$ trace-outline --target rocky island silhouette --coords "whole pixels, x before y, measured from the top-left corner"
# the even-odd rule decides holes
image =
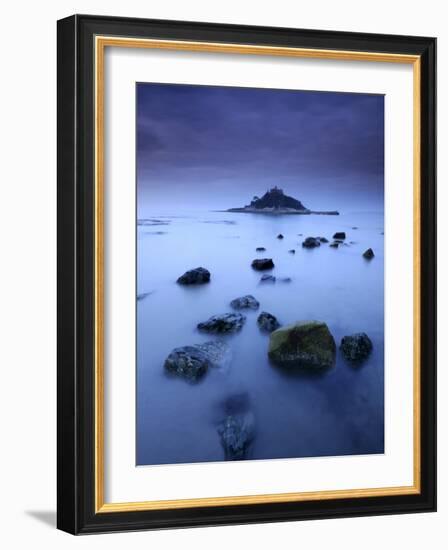
[[[282,189],[274,186],[261,197],[255,196],[252,200],[250,204],[239,208],[230,208],[226,212],[247,213],[256,213],[276,215],[282,214],[295,214],[308,215],[312,214],[329,215],[339,215],[339,211],[314,211],[307,208],[298,200],[285,194]]]

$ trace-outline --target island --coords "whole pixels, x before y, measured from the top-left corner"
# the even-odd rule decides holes
[[[269,190],[260,198],[257,196],[254,197],[250,204],[239,208],[229,208],[226,212],[267,214],[276,215],[293,214],[308,215],[312,214],[323,215],[339,215],[339,211],[314,211],[307,208],[298,200],[288,195],[284,194],[283,190],[276,186]]]

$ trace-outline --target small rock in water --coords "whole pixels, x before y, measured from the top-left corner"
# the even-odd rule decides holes
[[[142,293],[137,295],[136,299],[138,300],[136,301],[141,301],[145,299],[147,297],[153,293],[153,291],[149,291],[151,292]]]
[[[210,273],[207,269],[200,267],[193,269],[186,272],[181,276],[177,279],[177,283],[185,285],[198,284],[202,284],[210,282]]]
[[[334,339],[327,326],[326,323],[317,321],[303,321],[279,328],[271,333],[268,354],[271,361],[280,366],[287,368],[298,368],[316,370],[324,369],[330,367],[334,364],[336,352],[336,345]]]
[[[235,299],[230,302],[231,307],[238,310],[241,309],[253,309],[255,310],[259,308],[259,302],[251,295],[245,295],[247,296],[240,297]]]
[[[337,239],[342,240],[346,239],[346,235],[345,232],[337,232],[333,235],[333,239]]]
[[[266,251],[266,248],[264,247],[257,247],[256,250],[258,252],[262,252]]]
[[[276,281],[276,276],[266,274],[262,276],[260,280],[260,283],[275,283]]]
[[[295,249],[290,249],[288,252],[292,254],[295,254],[296,253]]]
[[[262,312],[257,319],[257,323],[260,329],[266,332],[270,333],[279,328],[280,324],[275,316],[267,312]]]
[[[299,233],[298,236],[303,236],[303,233]]]
[[[357,230],[359,228],[357,226],[353,226],[352,228],[353,230]]]
[[[281,282],[286,283],[290,283],[292,281],[291,277],[280,277],[278,280]]]
[[[373,258],[374,257],[374,253],[372,249],[370,248],[363,253],[363,256],[364,258],[369,260]]]
[[[274,268],[274,264],[271,258],[265,258],[263,259],[257,259],[253,260],[251,265],[253,269],[260,271],[262,270],[266,270]]]
[[[329,242],[327,238],[323,237],[318,237],[318,240],[322,243],[327,243]]]
[[[280,234],[276,237],[279,239],[283,239],[285,237],[281,234]]]
[[[343,337],[341,341],[340,348],[345,358],[354,363],[359,363],[365,360],[371,352],[373,347],[371,340],[365,333],[358,333]]]
[[[307,237],[302,243],[302,247],[308,248],[312,248],[319,247],[320,245],[320,240],[314,237]]]
[[[232,333],[241,330],[246,320],[245,316],[239,313],[226,313],[228,314],[216,315],[211,317],[206,321],[198,324],[197,327],[199,330],[211,333]]]
[[[340,243],[333,241],[335,242],[330,243],[330,245],[329,246],[334,248],[338,248]]]
[[[247,393],[243,393],[228,397],[224,404],[225,418],[218,426],[218,431],[224,451],[226,460],[242,460],[246,458],[250,445],[254,438],[255,428],[255,420],[254,415],[250,407],[250,401]]]
[[[211,341],[205,343],[175,348],[169,355],[165,361],[164,367],[170,373],[185,379],[190,382],[196,382],[205,375],[209,367],[223,368],[229,366],[231,359],[231,353],[230,348],[225,342],[215,341]]]

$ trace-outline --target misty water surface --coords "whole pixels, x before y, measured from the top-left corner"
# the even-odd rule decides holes
[[[248,459],[261,459],[379,453],[384,451],[383,292],[383,212],[363,212],[343,213],[339,216],[272,216],[202,211],[178,212],[173,217],[168,211],[145,213],[146,224],[137,226],[137,291],[142,298],[136,302],[137,314],[137,465],[181,463],[225,460],[216,425],[224,418],[223,402],[232,395],[248,392],[256,422],[256,435]],[[256,319],[261,310],[273,313],[283,325],[299,320],[319,320],[327,323],[338,345],[344,335],[365,331],[372,340],[374,348],[370,358],[360,367],[355,368],[345,362],[338,349],[336,366],[323,374],[288,374],[269,363],[267,355],[269,335],[258,330]],[[163,362],[173,348],[213,340],[215,336],[198,332],[195,325],[213,315],[232,311],[228,302],[244,294],[252,294],[260,303],[259,311],[242,311],[248,318],[241,332],[223,337],[233,349],[233,362],[227,374],[211,369],[200,382],[194,385],[165,374]],[[276,265],[271,274],[292,278],[291,283],[259,284],[261,273],[251,269],[251,261],[258,257],[271,257]],[[302,249],[301,242],[307,236],[325,236],[330,240],[335,231],[346,231],[349,245],[334,249],[325,244],[316,249]],[[200,266],[211,270],[211,283],[195,287],[176,285],[176,279],[187,270]],[[368,246],[373,248],[376,256],[371,262],[361,256]],[[260,245],[268,249],[263,253],[254,252]],[[279,232],[285,235],[283,241],[276,238]]]

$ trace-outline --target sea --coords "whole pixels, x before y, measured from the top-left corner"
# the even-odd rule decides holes
[[[375,454],[384,453],[384,211],[341,212],[339,216],[323,215],[270,215],[187,210],[172,212],[155,210],[137,222],[137,292],[136,307],[137,329],[137,402],[136,465],[150,465],[224,461],[225,455],[218,429],[225,416],[225,403],[236,396],[245,396],[254,419],[255,432],[245,460]],[[319,373],[286,371],[270,363],[268,357],[269,334],[260,331],[256,320],[261,310],[274,314],[282,325],[305,320],[325,321],[334,337],[338,348],[334,367]],[[210,369],[198,383],[193,384],[165,373],[164,360],[174,348],[215,340],[224,339],[232,349],[232,362],[227,370]],[[216,314],[231,312],[230,300],[252,294],[261,303],[258,311],[243,311],[247,319],[242,331],[230,335],[215,336],[199,332],[196,325]],[[341,337],[358,332],[366,332],[374,344],[372,354],[361,366],[354,366],[346,362],[339,349]],[[211,282],[196,286],[182,286],[175,282],[186,270],[202,266],[211,272]],[[302,248],[302,242],[307,236],[326,237],[331,243],[333,233],[346,232],[345,244],[335,249],[326,244],[314,249]],[[269,272],[278,279],[274,284],[260,282],[261,273],[252,269],[251,262],[257,258],[272,258],[276,268]],[[367,261],[361,254],[370,247],[376,256]],[[256,252],[257,246],[266,248],[266,252]]]

